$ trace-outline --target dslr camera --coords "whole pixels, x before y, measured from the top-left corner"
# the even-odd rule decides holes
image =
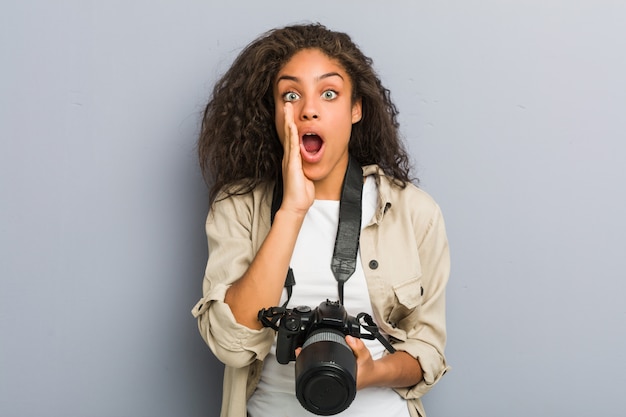
[[[364,313],[356,317],[349,316],[343,306],[338,302],[327,300],[314,309],[307,306],[301,306],[291,309],[276,307],[259,311],[258,318],[265,327],[271,327],[277,330],[276,358],[283,365],[295,360],[295,377],[296,395],[303,408],[317,415],[333,415],[345,410],[352,402],[356,394],[356,384],[357,368],[356,359],[351,349],[345,341],[345,336],[362,337],[360,330],[361,325],[359,319]],[[296,359],[296,350],[300,346],[302,349]]]

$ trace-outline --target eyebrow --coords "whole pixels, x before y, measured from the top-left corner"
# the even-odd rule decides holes
[[[315,78],[316,81],[320,81],[327,78],[331,77],[336,76],[340,77],[342,80],[344,79],[342,75],[336,72],[328,72],[330,73],[323,74],[318,77]],[[286,75],[282,75],[276,80],[276,84],[277,84],[282,80],[287,80],[296,82],[300,82],[300,79],[294,76]]]

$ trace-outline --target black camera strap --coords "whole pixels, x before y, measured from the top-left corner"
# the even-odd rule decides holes
[[[338,283],[339,301],[343,306],[344,284],[352,275],[356,268],[357,257],[360,237],[362,210],[363,173],[359,163],[354,158],[350,157],[342,188],[340,203],[338,228],[335,243],[334,251],[331,263],[331,269]]]
[[[257,317],[264,327],[269,327],[279,332],[279,321],[287,311],[286,307],[282,306],[283,307],[278,307],[264,308],[259,311]]]
[[[370,315],[362,312],[363,313],[358,314],[356,318],[364,329],[370,333],[369,337],[363,334],[362,333],[361,338],[366,338],[370,340],[376,339],[391,353],[397,352],[390,342],[381,334],[379,329]],[[362,322],[364,320],[365,324]]]
[[[350,155],[347,168],[342,187],[340,202],[338,227],[333,255],[331,263],[331,269],[338,283],[339,302],[343,305],[344,283],[355,273],[361,226],[362,206],[363,173],[359,162]],[[276,213],[282,204],[283,191],[282,176],[279,175],[274,189],[271,212],[271,221],[273,222]],[[295,283],[295,279],[292,269],[289,268],[285,282],[288,298],[283,307],[287,306],[292,294],[292,288]]]

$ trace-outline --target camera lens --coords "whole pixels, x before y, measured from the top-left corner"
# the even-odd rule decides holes
[[[317,415],[333,415],[345,410],[352,402],[356,394],[356,360],[352,351],[346,343],[344,334],[336,330],[328,329],[318,329],[310,334],[303,345],[302,350],[296,360],[295,370],[296,376],[296,396],[304,408]]]

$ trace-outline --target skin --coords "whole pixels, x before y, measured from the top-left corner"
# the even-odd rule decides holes
[[[361,100],[352,101],[352,81],[341,65],[316,49],[305,49],[295,54],[277,74],[273,87],[275,110],[275,122],[284,151],[283,164],[283,201],[268,235],[245,274],[228,289],[225,298],[237,322],[253,329],[263,328],[257,318],[257,312],[262,308],[278,304],[283,290],[284,280],[298,235],[306,214],[315,199],[339,200],[343,181],[348,162],[348,147],[352,125],[361,120],[362,114]],[[400,387],[411,386],[422,380],[422,371],[418,361],[406,353],[400,351],[374,361],[368,349],[360,339],[347,336],[346,341],[353,350],[358,363],[357,389],[372,386]],[[308,152],[304,145],[306,133],[314,133],[323,139],[322,147],[316,152]]]

